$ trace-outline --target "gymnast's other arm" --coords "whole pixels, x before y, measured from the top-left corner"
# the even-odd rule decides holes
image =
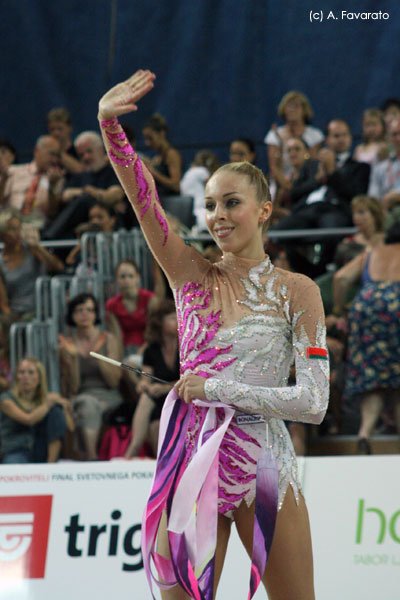
[[[273,387],[255,386],[213,377],[207,379],[192,374],[182,377],[175,388],[179,396],[187,403],[196,398],[202,400],[219,401],[232,406],[245,413],[263,414],[265,418],[281,418],[287,420],[318,424],[322,422],[328,405],[329,389],[329,363],[325,337],[324,315],[321,301],[317,286],[313,283],[299,293],[292,314],[292,330],[296,372],[296,385],[288,387]]]

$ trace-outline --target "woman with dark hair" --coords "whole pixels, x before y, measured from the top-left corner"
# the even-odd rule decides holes
[[[168,129],[167,122],[163,116],[158,113],[154,113],[146,122],[142,130],[143,135],[146,146],[155,152],[155,154],[152,159],[143,158],[144,162],[154,178],[156,182],[158,192],[160,196],[180,193],[180,181],[182,176],[183,160],[180,154],[170,143],[168,139]]]
[[[294,181],[296,181],[305,162],[310,159],[310,151],[307,142],[300,137],[293,136],[287,140],[286,148],[290,165],[286,173],[280,167],[271,168],[271,175],[275,181],[277,187],[274,200],[274,208],[281,206],[291,206],[290,191],[293,186]]]
[[[0,160],[1,166],[0,171],[7,168],[11,165],[17,162],[17,153],[15,148],[11,142],[7,139],[0,139]]]
[[[387,130],[388,130],[392,122],[400,119],[400,98],[391,97],[384,100],[380,108],[383,113],[384,118]]]
[[[244,137],[240,137],[235,139],[231,142],[229,152],[229,156],[230,162],[241,162],[246,161],[255,164],[256,160],[256,146],[254,142],[249,138]]]
[[[152,448],[153,455],[156,456],[161,412],[167,395],[179,378],[179,356],[177,322],[174,300],[164,300],[152,314],[149,320],[146,332],[146,340],[148,344],[144,352],[142,370],[171,383],[170,385],[152,381],[147,377],[143,375],[137,386],[139,401],[132,420],[132,436],[130,444],[125,455],[127,459],[137,456],[141,447],[148,438]]]
[[[60,354],[62,388],[65,394],[72,398],[77,426],[82,438],[85,459],[94,461],[97,457],[97,443],[103,415],[108,409],[115,408],[123,401],[117,389],[120,381],[121,370],[105,362],[96,360],[90,356],[91,350],[116,360],[121,359],[116,338],[113,334],[102,330],[97,326],[99,322],[99,314],[97,300],[92,294],[84,293],[76,296],[68,303],[67,324],[74,329],[73,334],[68,338],[60,335],[59,356]]]
[[[72,430],[74,426],[68,402],[58,394],[48,392],[47,385],[47,378],[43,364],[34,357],[26,357],[17,363],[12,388],[0,395],[0,431],[2,462],[6,464],[34,463],[39,462],[56,462],[60,454],[67,427]]]
[[[400,222],[392,224],[386,235],[384,245],[377,246],[357,257],[337,272],[334,277],[334,296],[336,313],[343,312],[347,290],[353,283],[361,279],[362,286],[360,291],[353,301],[348,313],[349,335],[348,339],[347,370],[344,395],[346,399],[360,399],[361,422],[358,434],[358,449],[361,454],[371,454],[370,438],[387,399],[394,404],[397,429],[400,434],[400,364],[399,360],[400,342]]]

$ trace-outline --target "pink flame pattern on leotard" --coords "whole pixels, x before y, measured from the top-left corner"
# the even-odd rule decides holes
[[[154,199],[153,207],[155,216],[163,231],[163,245],[166,245],[168,238],[168,223],[164,215],[159,209],[157,203],[161,207],[156,189],[152,191],[144,174],[142,163],[130,144],[125,133],[119,124],[118,120],[115,118],[110,120],[101,122],[101,126],[110,144],[108,151],[110,159],[115,163],[123,167],[129,167],[133,164],[134,173],[137,186],[137,199],[140,209],[139,220],[141,221],[149,209]]]
[[[193,372],[197,375],[205,377],[211,377],[215,371],[221,371],[235,361],[236,357],[225,360],[218,360],[222,355],[229,354],[232,349],[232,345],[221,347],[217,345],[210,346],[222,324],[220,319],[221,311],[212,311],[207,316],[198,311],[208,310],[211,297],[211,290],[202,288],[200,284],[193,282],[189,282],[176,291],[176,299],[178,322],[178,330],[180,346],[181,373],[183,374],[187,371]],[[202,365],[206,368],[201,369]]]
[[[200,312],[209,308],[212,290],[203,288],[199,283],[189,282],[176,292],[176,298],[181,359],[181,373],[193,372],[206,378],[211,377],[215,371],[220,372],[235,361],[237,357],[220,360],[221,356],[231,353],[232,345],[224,347],[212,344],[222,324],[221,319],[221,311],[211,311],[208,315],[204,315]],[[248,491],[248,486],[242,485],[256,479],[256,469],[257,461],[251,456],[254,452],[246,452],[254,445],[260,447],[257,441],[245,433],[242,429],[231,422],[220,448],[219,453],[219,511],[223,514],[236,509]],[[193,440],[201,425],[199,411],[195,408],[191,416],[189,427],[189,454],[194,447]]]

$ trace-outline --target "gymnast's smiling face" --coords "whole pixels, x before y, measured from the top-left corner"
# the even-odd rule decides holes
[[[247,175],[222,169],[214,174],[207,183],[205,195],[206,222],[211,235],[223,253],[229,252],[243,258],[256,259],[261,260],[264,256],[264,252],[262,240],[262,227],[271,214],[272,206],[269,201],[262,202],[258,199],[256,187],[251,184]]]

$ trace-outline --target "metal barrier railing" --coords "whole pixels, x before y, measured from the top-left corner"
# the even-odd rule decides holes
[[[307,238],[321,237],[321,239],[328,237],[336,237],[340,238],[355,234],[358,230],[354,227],[344,227],[340,228],[323,228],[291,230],[270,230],[267,236],[271,239],[296,239],[300,237]],[[78,243],[78,239],[70,239],[68,240],[45,240],[41,241],[41,245],[46,248],[70,248],[75,247]],[[208,234],[197,235],[189,236],[193,241],[211,241],[212,237]],[[129,233],[136,231],[140,234],[140,229],[132,230]],[[4,244],[0,243],[0,250],[3,250]]]
[[[25,323],[14,323],[10,329],[10,364],[12,373],[15,373],[16,366],[21,359],[26,356],[33,356],[42,362],[46,371],[49,391],[60,392],[60,369],[58,361],[58,336],[55,324],[51,318],[44,321],[35,320]]]
[[[65,333],[67,329],[65,321],[68,299],[80,292],[91,292],[99,301],[101,321],[105,326],[105,301],[114,289],[114,272],[116,264],[124,258],[133,258],[142,271],[142,286],[152,290],[151,255],[141,231],[137,228],[130,231],[121,230],[111,235],[100,233],[82,235],[82,265],[88,269],[84,274],[72,276],[56,275],[52,277],[46,276],[38,278],[35,288],[36,319],[29,323],[14,323],[10,329],[10,365],[13,373],[19,360],[26,354],[32,354],[44,363],[48,372],[49,389],[59,392],[58,333]],[[354,234],[357,230],[353,227],[287,231],[272,230],[268,232],[269,239],[294,239],[313,240],[331,237],[343,237]],[[54,248],[74,245],[77,240],[61,240],[57,242],[42,242],[44,246]],[[186,241],[201,242],[211,242],[211,235],[182,236]],[[93,257],[95,253],[96,259],[96,268],[94,268]]]

